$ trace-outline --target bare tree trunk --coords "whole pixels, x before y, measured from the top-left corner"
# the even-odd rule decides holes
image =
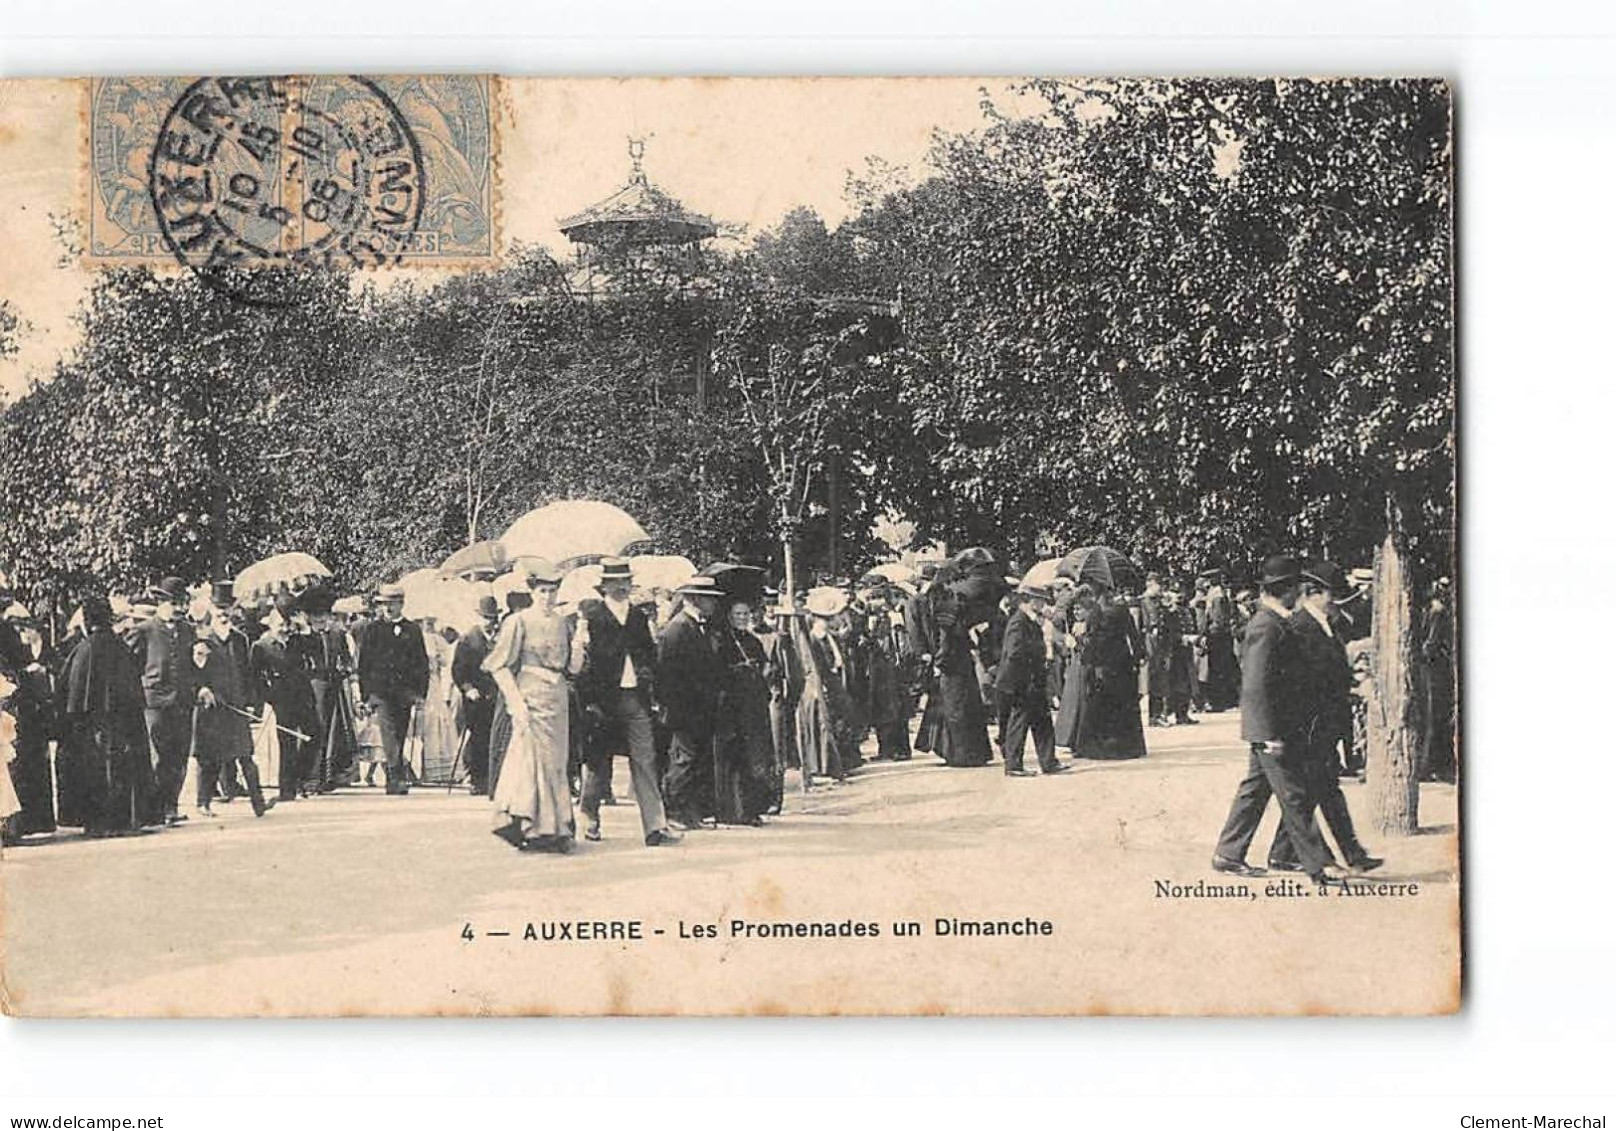
[[[1411,586],[1399,536],[1394,528],[1375,553],[1371,647],[1371,674],[1368,704],[1368,746],[1365,779],[1372,823],[1382,835],[1411,835],[1418,827],[1419,714],[1418,710]]]

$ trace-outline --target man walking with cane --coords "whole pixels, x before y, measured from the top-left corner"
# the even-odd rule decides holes
[[[402,587],[393,584],[382,587],[379,596],[382,615],[366,626],[359,645],[358,672],[361,695],[372,715],[378,720],[387,767],[386,793],[401,796],[408,793],[402,743],[408,734],[412,712],[426,697],[429,680],[428,659],[420,626],[402,616],[404,597]]]
[[[647,846],[669,845],[680,838],[669,830],[656,769],[656,754],[651,715],[652,690],[656,669],[656,650],[646,609],[629,603],[633,582],[628,561],[609,558],[601,564],[600,598],[581,601],[578,612],[588,628],[587,659],[576,685],[585,710],[593,717],[584,769],[581,804],[587,819],[585,839],[600,840],[600,807],[610,782],[610,758],[620,753],[628,753],[632,786],[639,809],[644,839]]]
[[[186,598],[185,583],[178,577],[166,577],[148,592],[147,601],[156,607],[153,617],[133,630],[130,643],[142,670],[141,681],[145,699],[145,720],[156,762],[157,790],[165,822],[172,825],[184,819],[177,810],[191,752],[192,720],[196,694],[192,651],[195,641],[192,627],[179,611]]]
[[[488,791],[488,778],[490,739],[498,691],[493,677],[482,669],[500,621],[500,605],[492,593],[479,597],[478,612],[481,623],[470,628],[456,644],[451,664],[451,676],[461,693],[466,732],[463,742],[464,757],[473,795],[485,795]]]

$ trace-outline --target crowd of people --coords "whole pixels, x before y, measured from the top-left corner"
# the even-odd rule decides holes
[[[236,602],[229,583],[164,578],[134,601],[92,595],[52,646],[0,576],[0,744],[10,769],[0,777],[0,811],[8,842],[65,826],[96,836],[132,835],[180,823],[183,783],[194,775],[197,818],[244,796],[256,814],[333,789],[464,783],[491,802],[494,833],[522,852],[571,852],[577,838],[602,839],[601,807],[616,804],[613,765],[624,757],[644,844],[657,848],[719,824],[760,825],[784,809],[788,767],[807,791],[843,782],[863,764],[867,741],[876,760],[909,761],[918,750],[956,768],[1002,762],[1005,775],[1029,778],[1028,739],[1039,774],[1061,774],[1073,759],[1142,758],[1148,728],[1195,724],[1197,715],[1239,707],[1253,759],[1213,861],[1219,871],[1250,872],[1245,853],[1271,794],[1285,817],[1269,866],[1330,876],[1312,813],[1322,811],[1349,868],[1378,864],[1355,840],[1337,777],[1362,771],[1364,738],[1353,664],[1362,658],[1370,618],[1364,581],[1323,562],[1293,576],[1270,562],[1257,590],[1232,590],[1217,568],[1192,579],[1145,574],[1140,585],[1083,574],[1036,580],[989,550],[976,548],[908,570],[885,569],[793,594],[766,588],[761,570],[716,564],[671,590],[642,590],[626,559],[602,560],[594,595],[558,605],[564,571],[527,557],[480,598],[475,625],[406,618],[401,586],[340,600],[318,581],[250,606]],[[1451,602],[1441,586],[1432,604],[1424,651],[1446,648],[1448,746],[1427,756],[1434,773],[1451,772]],[[1285,704],[1285,720],[1264,722],[1264,704]],[[259,779],[259,764],[275,769],[270,796]],[[1300,630],[1317,621],[1329,648]],[[1271,643],[1282,614],[1284,648]]]

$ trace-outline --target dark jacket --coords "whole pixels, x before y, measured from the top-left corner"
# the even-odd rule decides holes
[[[1294,740],[1305,724],[1300,711],[1302,686],[1297,640],[1291,618],[1282,617],[1264,604],[1254,613],[1245,630],[1240,704],[1242,740],[1251,743]]]
[[[1044,637],[1040,623],[1019,609],[1009,617],[1005,630],[995,681],[995,688],[999,693],[1022,699],[1047,702],[1047,663]]]
[[[719,699],[726,671],[719,649],[722,626],[709,623],[705,628],[683,609],[663,630],[657,651],[656,668],[660,675],[657,698],[662,721],[671,730],[685,733],[697,742],[709,739],[713,733],[719,706]]]
[[[366,625],[359,643],[358,672],[361,695],[367,699],[374,697],[399,702],[425,698],[429,683],[429,665],[422,631],[416,622],[406,619],[393,622],[381,617]]]
[[[451,679],[462,692],[475,688],[484,700],[492,702],[497,694],[497,686],[492,675],[482,668],[490,648],[490,642],[484,628],[479,625],[471,628],[456,644],[451,663]]]
[[[197,688],[210,690],[214,698],[214,706],[204,708],[199,700],[193,736],[193,754],[206,758],[227,759],[251,757],[253,752],[251,732],[247,720],[236,712],[247,709],[254,693],[251,689],[254,682],[247,670],[238,670],[229,643],[211,635],[205,642],[209,656],[201,669],[192,667]]]
[[[1352,675],[1343,640],[1326,632],[1314,617],[1304,609],[1292,617],[1292,626],[1297,640],[1302,689],[1300,718],[1316,742],[1330,743],[1350,733],[1352,726]]]
[[[290,639],[290,647],[299,657],[303,667],[310,679],[328,683],[341,682],[353,669],[345,634],[341,629],[333,627],[294,635]]]
[[[656,677],[657,649],[651,633],[649,616],[643,606],[630,604],[626,621],[621,625],[604,600],[591,599],[580,602],[579,613],[588,623],[589,640],[585,667],[575,684],[585,705],[603,705],[615,697],[622,680],[625,656],[632,660],[637,685],[647,696],[651,694]]]
[[[155,617],[132,630],[129,643],[142,670],[141,681],[147,709],[182,708],[189,711],[195,698],[191,651],[195,638],[191,624],[179,618],[167,624]]]

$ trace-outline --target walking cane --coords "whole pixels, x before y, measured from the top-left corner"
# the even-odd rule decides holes
[[[469,743],[469,727],[461,733],[455,756],[451,764],[446,796],[452,794],[463,755]]]
[[[300,741],[307,742],[312,740],[310,736],[298,730],[282,726],[277,723],[274,728],[280,732],[296,738]],[[263,721],[246,710],[228,704],[221,704],[227,709],[255,723]]]

